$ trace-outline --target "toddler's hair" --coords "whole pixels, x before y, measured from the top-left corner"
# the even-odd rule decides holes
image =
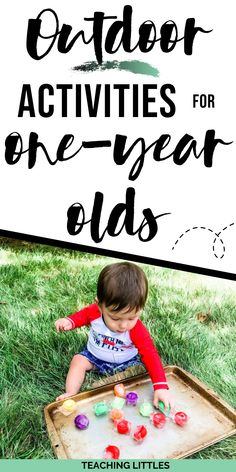
[[[144,307],[147,298],[148,284],[146,276],[142,269],[133,263],[127,262],[121,262],[108,265],[101,272],[98,279],[97,288],[97,297],[99,305],[103,304],[107,307],[111,307],[114,312],[120,311],[128,307],[130,311],[134,310],[138,311]]]

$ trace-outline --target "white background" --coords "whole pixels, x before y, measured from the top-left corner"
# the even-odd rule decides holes
[[[235,155],[235,78],[234,74],[235,43],[233,1],[226,0],[223,5],[212,0],[193,2],[186,0],[130,2],[90,1],[85,2],[53,0],[34,2],[26,0],[19,2],[9,0],[4,5],[4,13],[1,17],[2,72],[1,77],[0,194],[1,203],[0,224],[1,229],[66,241],[89,246],[102,248],[234,273],[236,272]],[[26,48],[27,23],[29,18],[35,18],[43,8],[54,8],[61,24],[66,23],[73,27],[72,37],[83,28],[87,38],[91,36],[91,26],[83,17],[92,17],[95,10],[99,10],[122,19],[123,6],[127,4],[133,5],[133,45],[138,41],[138,29],[141,23],[148,19],[154,21],[158,33],[164,21],[173,20],[178,26],[179,36],[183,36],[185,22],[188,17],[195,17],[197,26],[213,31],[209,34],[198,33],[195,39],[192,56],[185,56],[181,40],[170,54],[161,52],[158,42],[149,54],[140,53],[138,49],[132,54],[125,53],[122,48],[113,56],[104,53],[104,60],[139,60],[147,62],[160,70],[160,78],[115,71],[98,72],[87,74],[72,71],[72,67],[95,59],[93,45],[85,46],[79,39],[68,54],[60,54],[55,45],[50,53],[42,61],[34,61],[28,54]],[[215,128],[217,138],[234,142],[229,146],[218,145],[214,153],[212,168],[205,168],[202,157],[196,160],[192,154],[183,166],[176,166],[171,158],[161,162],[154,162],[151,150],[146,156],[144,166],[138,179],[132,183],[128,178],[129,172],[138,155],[134,152],[123,167],[113,163],[112,148],[100,150],[82,150],[74,159],[50,166],[43,154],[39,152],[35,168],[28,170],[26,152],[17,165],[9,166],[4,157],[6,137],[15,130],[22,135],[24,149],[28,148],[29,131],[37,132],[53,160],[60,140],[67,133],[75,134],[75,139],[72,150],[79,148],[82,141],[97,139],[114,140],[116,134],[127,134],[129,146],[137,138],[143,136],[147,147],[163,133],[171,134],[171,141],[167,149],[169,154],[185,133],[192,135],[198,142],[198,151],[203,148],[206,130]],[[42,118],[37,114],[37,89],[42,83],[56,84],[60,83],[77,84],[116,83],[135,84],[158,84],[158,89],[165,83],[172,83],[177,91],[174,97],[176,112],[172,118],[141,118],[132,118],[129,103],[131,93],[127,97],[125,118],[117,118],[116,94],[112,99],[112,118],[104,118],[104,110],[102,101],[97,118],[88,118],[85,99],[82,118],[75,118],[73,90],[70,95],[68,118],[60,117],[60,95],[58,91],[50,99],[55,106],[55,114],[50,118]],[[99,245],[92,241],[88,224],[78,236],[70,236],[67,231],[67,208],[75,202],[83,203],[86,214],[86,219],[90,219],[95,191],[104,192],[104,205],[101,223],[101,231],[105,228],[111,210],[118,202],[124,202],[127,187],[134,187],[136,191],[135,214],[136,226],[143,220],[142,209],[150,207],[155,215],[169,211],[171,215],[159,219],[159,231],[152,241],[145,243],[139,241],[137,236],[128,236],[124,231],[117,238],[106,236]],[[17,117],[23,83],[31,83],[36,113],[36,118],[29,118],[27,112],[22,119]],[[215,108],[192,108],[193,93],[215,95]],[[185,231],[193,227],[207,227],[216,233],[234,223],[221,234],[222,242],[215,243],[215,254],[212,249],[215,237],[209,231],[200,229],[193,230],[184,235],[173,250],[174,244]],[[155,103],[149,109],[156,111],[163,104],[157,89]],[[50,15],[45,20],[45,31],[53,31],[53,21]]]

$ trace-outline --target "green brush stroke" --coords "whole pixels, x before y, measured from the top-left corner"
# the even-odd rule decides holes
[[[147,75],[155,77],[159,77],[159,73],[158,69],[154,67],[147,63],[136,60],[131,61],[111,61],[103,62],[102,64],[98,64],[96,61],[86,62],[82,65],[71,68],[76,71],[87,72],[103,71],[115,69],[121,71],[127,71],[136,74],[140,74]]]

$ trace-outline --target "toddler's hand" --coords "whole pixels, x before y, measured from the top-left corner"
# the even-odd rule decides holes
[[[153,403],[156,408],[158,408],[158,402],[161,401],[164,403],[166,410],[169,406],[173,411],[173,406],[174,406],[172,401],[170,391],[166,389],[159,389],[154,391],[154,398]]]
[[[58,319],[55,323],[55,327],[57,332],[61,331],[59,330],[64,331],[71,330],[73,325],[71,321],[67,318],[60,318],[62,319]]]

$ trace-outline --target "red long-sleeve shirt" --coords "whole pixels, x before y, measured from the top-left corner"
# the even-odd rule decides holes
[[[88,325],[91,325],[88,341],[87,348],[93,355],[102,360],[119,364],[127,361],[133,358],[136,354],[140,355],[142,361],[146,367],[152,380],[154,390],[159,389],[168,389],[165,374],[161,360],[152,340],[149,333],[143,324],[139,319],[131,330],[123,333],[114,332],[109,329],[104,322],[102,314],[97,304],[93,304],[67,317],[72,321],[73,329]]]

